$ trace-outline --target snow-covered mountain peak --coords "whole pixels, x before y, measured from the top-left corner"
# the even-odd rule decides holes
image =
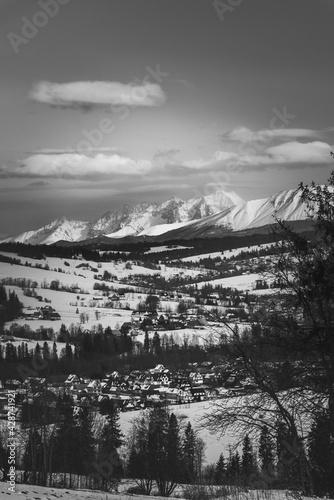
[[[126,204],[120,209],[107,212],[95,221],[87,222],[72,220],[64,216],[37,230],[23,233],[17,237],[5,240],[34,244],[51,244],[61,240],[72,242],[103,236],[115,238],[122,238],[128,236],[152,236],[178,231],[181,236],[186,233],[188,237],[193,237],[200,233],[200,237],[220,235],[227,231],[237,231],[269,225],[275,222],[274,215],[284,220],[293,221],[307,219],[307,209],[300,197],[300,189],[279,192],[267,198],[247,201],[242,200],[236,193],[220,191],[207,195],[197,199],[193,198],[185,201],[175,196],[159,204],[155,203],[142,203],[131,206]]]

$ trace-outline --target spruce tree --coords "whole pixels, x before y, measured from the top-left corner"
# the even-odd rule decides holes
[[[185,483],[190,483],[194,482],[195,478],[195,433],[189,421],[185,430],[182,449],[182,466],[183,474],[182,481]]]
[[[319,412],[312,424],[309,436],[309,448],[308,450],[311,469],[311,475],[313,487],[313,493],[318,496],[334,495],[334,443],[331,428],[329,414],[328,410],[324,410]]]
[[[221,453],[217,462],[215,466],[215,470],[214,475],[215,483],[219,485],[224,484],[224,483],[226,479],[226,466],[224,457],[223,453]]]
[[[241,468],[243,477],[247,484],[252,481],[252,477],[256,470],[256,462],[254,456],[252,445],[249,435],[246,435],[243,441],[242,450],[242,455]]]
[[[105,491],[109,489],[118,482],[123,475],[123,465],[119,455],[118,450],[124,441],[120,427],[118,410],[114,402],[110,400],[103,400],[100,404],[100,413],[105,416],[105,422],[101,434],[98,447],[98,458],[99,462],[106,462],[110,464],[109,470],[102,478],[102,487]]]
[[[268,476],[272,478],[274,475],[274,441],[270,435],[269,430],[267,426],[262,426],[259,441],[259,447],[258,451],[260,463],[261,472]]]
[[[145,332],[144,343],[144,350],[147,354],[149,352],[150,344],[148,333],[147,329]]]

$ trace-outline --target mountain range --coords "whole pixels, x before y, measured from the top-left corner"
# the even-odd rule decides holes
[[[190,199],[186,201],[174,197],[160,204],[152,204],[144,203],[131,206],[125,205],[119,210],[108,212],[93,222],[79,221],[62,217],[39,229],[25,232],[15,237],[9,238],[3,241],[12,241],[30,244],[52,244],[60,241],[69,242],[81,242],[103,237],[107,239],[119,239],[129,237],[160,237],[166,240],[171,239],[199,237],[216,237],[235,232],[258,228],[272,224],[274,220],[274,215],[286,221],[298,221],[307,219],[306,207],[300,198],[300,189],[281,191],[267,198],[245,201],[235,193],[221,191],[196,199]]]

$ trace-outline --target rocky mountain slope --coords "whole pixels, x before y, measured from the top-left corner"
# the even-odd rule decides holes
[[[258,228],[272,224],[274,220],[274,215],[286,221],[298,221],[307,219],[306,207],[300,198],[300,189],[281,191],[269,197],[245,202],[235,193],[218,192],[199,199],[192,199],[185,201],[178,198],[173,198],[160,204],[141,204],[132,206],[124,205],[122,209],[107,213],[92,223],[72,220],[63,217],[35,231],[29,231],[5,241],[14,241],[33,244],[51,244],[61,240],[69,242],[78,242],[103,236],[110,238],[121,238],[129,236],[157,236],[164,235],[164,239],[221,236],[232,232]]]

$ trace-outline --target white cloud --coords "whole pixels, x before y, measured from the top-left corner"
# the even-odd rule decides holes
[[[331,160],[330,155],[331,147],[326,143],[317,141],[306,143],[300,143],[296,141],[292,141],[265,149],[265,153],[270,156],[275,163],[329,163]]]
[[[245,126],[240,126],[227,133],[222,136],[223,138],[231,141],[235,141],[243,143],[262,142],[268,142],[275,139],[282,139],[280,140],[295,138],[313,138],[321,136],[321,132],[314,130],[298,128],[287,128],[267,129],[263,129],[259,131],[253,131]]]
[[[69,147],[67,148],[46,148],[40,149],[26,154],[35,155],[41,154],[48,155],[54,155],[65,154],[80,153],[79,149],[74,149]],[[91,154],[99,152],[106,153],[119,153],[121,149],[114,147],[93,147],[93,145],[91,149],[89,149],[89,153]]]
[[[331,162],[330,152],[331,148],[327,143],[319,141],[315,141],[307,143],[301,143],[297,141],[291,141],[266,148],[245,147],[239,148],[238,152],[223,151],[221,150],[217,151],[210,157],[206,159],[198,159],[176,163],[168,163],[165,169],[181,174],[187,171],[202,173],[217,171],[226,169],[229,171],[231,167],[238,167],[252,171],[262,170],[266,168],[272,168],[276,166],[287,167],[302,168],[311,164],[315,165],[325,165]]]
[[[111,155],[99,154],[91,157],[81,154],[62,154],[54,155],[39,154],[37,155],[32,155],[23,160],[20,165],[12,166],[3,166],[0,170],[1,177],[55,178],[76,179],[84,179],[97,180],[103,178],[109,178],[114,175],[129,177],[130,176],[143,175],[149,173],[152,167],[151,161],[141,160],[136,161],[129,158],[120,156],[116,154]]]
[[[221,151],[216,151],[212,158],[206,159],[198,159],[186,161],[181,164],[181,166],[186,167],[190,169],[204,169],[212,167],[215,164],[219,162],[227,162],[238,158],[238,154],[233,152]]]
[[[30,95],[31,98],[38,102],[61,108],[67,108],[90,109],[103,106],[126,105],[131,107],[144,106],[159,106],[165,102],[166,96],[159,84],[147,82],[140,84],[130,83],[126,84],[118,82],[106,81],[81,81],[65,83],[60,84],[46,81],[42,81],[34,85]]]

